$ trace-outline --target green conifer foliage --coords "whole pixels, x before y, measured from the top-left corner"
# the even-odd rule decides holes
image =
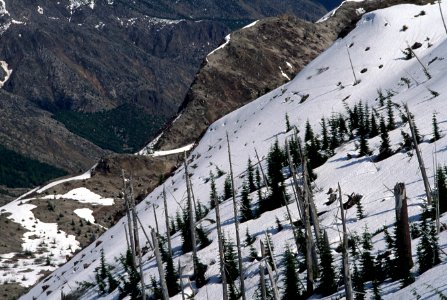
[[[320,241],[320,273],[321,275],[320,280],[320,284],[318,289],[320,294],[327,296],[333,294],[337,290],[337,286],[335,278],[336,278],[335,272],[333,264],[334,261],[329,243],[326,230],[324,233]]]
[[[296,260],[293,253],[287,244],[285,249],[283,261],[284,269],[284,292],[282,300],[295,300],[301,298],[301,293],[298,274],[297,269]]]
[[[250,193],[249,188],[249,186],[244,182],[242,189],[241,198],[240,212],[241,218],[241,222],[244,222],[253,219],[253,214],[251,208],[251,199],[249,193]]]

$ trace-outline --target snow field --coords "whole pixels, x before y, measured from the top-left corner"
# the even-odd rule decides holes
[[[303,132],[305,123],[308,119],[316,133],[320,131],[319,122],[322,116],[329,117],[333,114],[344,113],[344,102],[351,107],[360,100],[381,113],[386,113],[377,105],[378,90],[394,92],[393,102],[397,104],[407,103],[424,138],[421,148],[431,181],[433,184],[433,152],[441,165],[447,163],[447,124],[447,103],[446,64],[447,42],[437,5],[401,5],[366,14],[348,36],[338,41],[303,70],[292,81],[213,123],[189,157],[192,183],[196,199],[208,205],[210,186],[206,182],[211,170],[216,174],[218,169],[229,172],[225,134],[229,132],[236,188],[239,195],[244,178],[239,177],[245,171],[249,156],[255,162],[255,147],[261,157],[265,157],[276,138],[282,146],[289,133],[285,133],[285,113],[289,115],[290,121]],[[315,202],[319,212],[327,212],[320,217],[322,227],[327,230],[332,247],[336,247],[340,240],[338,228],[341,224],[337,217],[338,209],[335,203],[329,206],[323,205],[327,200],[326,191],[340,183],[344,195],[353,192],[362,194],[365,218],[357,221],[355,207],[347,211],[348,231],[362,233],[366,225],[371,233],[394,222],[394,197],[390,191],[397,182],[405,182],[409,199],[409,215],[412,220],[418,218],[424,198],[424,190],[416,158],[400,153],[376,164],[364,157],[347,159],[347,154],[356,151],[354,141],[342,145],[324,165],[315,170],[318,176],[315,182]],[[101,244],[94,243],[79,253],[68,263],[54,272],[52,277],[46,282],[52,292],[48,295],[42,292],[41,282],[23,298],[58,299],[61,290],[67,294],[77,286],[76,282],[88,281],[94,282],[94,270],[99,264],[100,250],[104,248],[107,262],[116,266],[114,271],[117,276],[123,269],[114,261],[126,249],[124,225],[128,221],[124,218],[100,237]],[[290,228],[283,222],[285,229],[276,233],[275,216],[284,221],[285,207],[263,214],[260,218],[243,223],[240,227],[242,240],[247,227],[257,239],[255,245],[259,250],[259,239],[263,239],[264,230],[271,233],[277,262],[281,260],[285,245],[293,243]],[[425,283],[445,290],[445,284],[440,275],[447,271],[446,258],[442,256],[442,264],[418,277],[415,283],[400,291],[397,283],[386,283],[381,286],[384,299],[409,299],[414,289],[426,299],[436,298]],[[216,282],[219,270],[215,225],[203,220],[203,225],[213,243],[198,252],[199,259],[208,266],[207,275],[211,282],[197,292],[196,299],[221,299],[221,286]],[[136,209],[145,227],[155,227],[152,204],[158,205],[157,214],[161,233],[165,232],[162,192],[162,187],[157,187]],[[168,197],[168,208],[171,218],[185,203],[186,191],[183,168],[179,168],[165,183]],[[247,297],[251,299],[259,283],[258,264],[244,261],[244,269]],[[220,207],[224,233],[235,242],[232,202],[226,200]],[[179,259],[184,267],[184,275],[191,274],[191,254],[180,254],[181,238],[177,232],[172,238],[176,264]],[[433,79],[428,81],[416,59],[405,60],[401,51],[417,42],[423,44],[415,52],[428,69]],[[427,142],[431,137],[431,116],[435,112],[445,136],[434,145]],[[151,252],[144,257],[145,282],[159,274]],[[401,141],[400,128],[390,132],[391,145],[396,149]],[[382,235],[373,237],[375,254],[385,249]],[[380,138],[368,139],[369,147],[377,154]],[[447,231],[440,234],[440,246],[447,251]],[[347,50],[351,56],[356,76],[361,82],[355,85]],[[222,195],[224,175],[216,179],[217,191]],[[93,288],[83,297],[90,300],[98,294]],[[294,218],[298,217],[296,206],[290,203],[289,207]],[[402,84],[401,77],[407,77],[411,80],[410,88]],[[102,299],[118,299],[117,291]],[[250,250],[246,246],[242,251],[244,257],[248,256]],[[301,95],[309,95],[306,101],[300,103]],[[438,92],[439,96],[434,98],[429,89]],[[415,254],[417,240],[413,240],[413,250]],[[76,267],[81,263],[88,266],[84,269]],[[214,211],[205,218],[214,219]],[[426,15],[416,17],[423,9]],[[442,3],[443,10],[447,10],[447,4]],[[337,253],[336,262],[338,266],[340,257]],[[288,180],[288,194],[292,194]],[[65,274],[65,280],[60,279],[61,274]],[[172,299],[181,299],[180,294]],[[447,221],[445,214],[441,221]]]

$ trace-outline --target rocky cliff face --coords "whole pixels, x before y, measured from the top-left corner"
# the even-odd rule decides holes
[[[269,1],[181,1],[108,1],[82,0],[42,1],[38,3],[26,0],[12,1],[0,1],[0,85],[2,89],[0,96],[4,106],[0,113],[2,124],[0,144],[25,156],[56,166],[69,172],[77,172],[89,167],[108,152],[87,134],[72,130],[63,118],[59,118],[64,124],[54,120],[54,116],[61,112],[73,112],[83,117],[88,113],[117,109],[124,105],[130,105],[149,117],[155,116],[167,119],[175,114],[183,100],[205,55],[217,46],[233,26],[239,26],[249,20],[290,11],[308,19],[315,19],[326,11],[322,6],[311,1],[297,1],[283,0],[273,3]],[[115,128],[115,135],[130,134],[121,132],[122,128]],[[150,133],[145,133],[145,139],[150,139]],[[150,128],[152,132],[159,128]]]

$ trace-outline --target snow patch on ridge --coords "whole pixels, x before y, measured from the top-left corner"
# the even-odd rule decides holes
[[[76,200],[82,203],[86,203],[97,204],[107,206],[114,205],[114,198],[104,198],[98,194],[91,192],[88,188],[80,187],[82,188],[77,188],[70,191],[62,195],[58,194],[54,195],[48,195],[42,198],[45,199],[69,199]]]
[[[226,36],[225,39],[225,43],[224,43],[217,48],[210,52],[207,56],[207,57],[211,55],[217,51],[224,48],[230,41],[231,36],[230,34]]]
[[[2,88],[4,84],[8,81],[11,75],[13,70],[11,69],[9,69],[8,63],[4,61],[0,61],[0,66],[6,74],[2,81],[0,78],[0,88]]]

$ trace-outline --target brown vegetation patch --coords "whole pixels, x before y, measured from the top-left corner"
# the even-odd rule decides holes
[[[98,206],[94,206],[90,204],[81,203],[77,201],[64,199],[51,200],[45,199],[46,200],[41,199],[39,200],[33,200],[28,203],[38,206],[32,210],[36,218],[45,223],[57,223],[60,230],[68,234],[74,235],[79,242],[81,247],[84,248],[101,235],[105,230],[96,224],[93,224],[81,218],[74,213],[74,210],[82,208],[88,208],[94,210],[98,208]]]
[[[4,254],[14,252],[18,252],[22,251],[22,245],[23,241],[22,239],[23,235],[27,230],[19,224],[14,222],[7,218],[10,214],[4,214],[0,214],[0,254]]]

